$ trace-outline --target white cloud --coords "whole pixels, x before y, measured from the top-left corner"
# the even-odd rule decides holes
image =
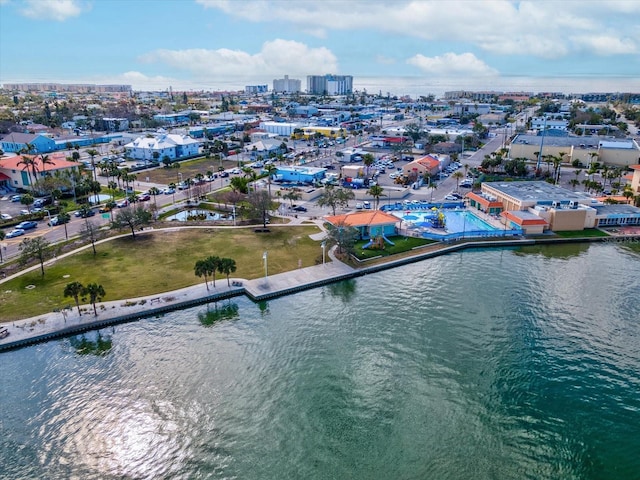
[[[428,57],[418,54],[408,59],[407,63],[417,67],[422,70],[425,74],[441,77],[445,77],[454,75],[481,76],[493,76],[499,73],[470,53],[457,54],[453,53],[446,53],[440,56]]]
[[[427,40],[431,42],[457,42],[474,45],[490,53],[514,55],[529,55],[545,58],[557,58],[574,53],[609,54],[613,52],[603,50],[599,41],[587,41],[590,35],[610,37],[607,43],[625,47],[613,49],[617,53],[637,52],[640,44],[637,19],[640,14],[640,2],[629,0],[612,0],[605,2],[574,0],[555,1],[511,0],[491,0],[471,2],[467,0],[398,0],[391,2],[364,0],[296,0],[245,0],[237,3],[227,0],[195,0],[206,8],[219,10],[229,15],[253,22],[272,22],[287,23],[302,31],[325,36],[333,30],[356,31],[365,30]]]
[[[63,21],[69,18],[79,16],[86,7],[77,0],[25,0],[25,6],[19,11],[25,16],[33,19],[42,20],[50,20]]]
[[[575,37],[573,40],[577,43],[584,46],[586,50],[592,52],[597,55],[604,56],[622,54],[633,54],[638,52],[638,47],[631,39],[622,39],[610,36],[611,35],[595,35]]]
[[[291,75],[305,75],[315,73],[338,73],[338,65],[335,55],[326,48],[310,48],[306,45],[299,42],[277,39],[264,43],[260,52],[253,54],[239,50],[221,49],[214,50],[200,49],[172,50],[163,49],[151,52],[140,57],[141,61],[149,63],[163,63],[176,69],[189,71],[195,75],[200,77],[223,74],[230,77],[263,76],[279,75],[286,71]]]

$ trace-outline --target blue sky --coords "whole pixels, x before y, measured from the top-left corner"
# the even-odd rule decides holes
[[[473,0],[460,1],[282,0],[0,0],[0,82],[72,82],[133,84],[134,89],[203,89],[242,88],[248,84],[269,84],[285,75],[301,79],[304,90],[306,75],[332,73],[353,75],[355,88],[381,89],[395,94],[412,93],[394,90],[423,89],[434,91],[461,88],[492,89],[525,89],[529,86],[552,90],[575,86],[574,91],[640,91],[640,0],[491,1]]]

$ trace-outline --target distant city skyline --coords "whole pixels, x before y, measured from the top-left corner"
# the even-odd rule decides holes
[[[296,1],[167,0],[162,2],[107,0],[0,0],[0,83],[37,82],[131,84],[134,90],[242,90],[245,85],[268,84],[285,75],[301,81],[304,91],[307,75],[353,75],[353,89],[392,95],[441,95],[446,90],[561,91],[566,93],[640,91],[640,31],[636,25],[640,14],[640,2],[627,0],[605,2],[565,1],[407,1],[387,2],[350,0]]]

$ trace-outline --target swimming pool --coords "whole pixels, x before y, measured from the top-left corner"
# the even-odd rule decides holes
[[[460,236],[490,236],[519,233],[512,230],[495,227],[472,213],[471,211],[459,209],[440,209],[432,210],[415,210],[397,211],[389,212],[408,223],[405,226],[410,228],[429,228],[430,232],[424,232],[430,237],[434,235],[462,237]],[[437,228],[437,217],[440,212],[445,216],[444,228]]]

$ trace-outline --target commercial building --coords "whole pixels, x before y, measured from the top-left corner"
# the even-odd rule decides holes
[[[300,124],[294,123],[280,122],[268,121],[264,121],[266,122],[261,122],[259,128],[264,131],[268,133],[283,136],[291,136],[295,129],[301,128]]]
[[[551,130],[568,131],[568,121],[566,120],[551,119],[547,117],[532,117],[530,120],[532,129],[540,131],[545,130]]]
[[[65,160],[65,155],[61,153],[47,155],[48,162],[43,164],[41,155],[32,156],[30,155],[19,155],[0,159],[0,188],[5,188],[10,190],[23,189],[28,189],[34,184],[46,176],[62,171],[78,169],[79,165],[78,163]],[[22,164],[24,158],[34,159],[33,167]]]
[[[326,172],[325,168],[294,166],[278,166],[276,172],[273,176],[273,180],[280,182],[287,182],[312,184],[324,178]]]
[[[407,176],[414,174],[418,178],[422,178],[426,174],[429,176],[434,176],[440,172],[441,163],[439,159],[431,155],[427,155],[410,162],[402,167],[403,174]]]
[[[613,166],[629,166],[640,162],[640,147],[634,139],[613,139],[596,136],[573,136],[529,135],[519,134],[514,139],[509,148],[509,158],[524,158],[535,162],[538,158],[538,151],[543,158],[548,155],[557,156],[564,154],[564,160],[568,163],[577,160],[586,166],[595,161]]]
[[[640,208],[629,205],[604,205],[583,192],[576,192],[540,181],[531,181],[527,182],[491,182],[483,183],[481,193],[467,193],[470,207],[479,209],[490,215],[499,215],[507,225],[522,228],[526,233],[537,232],[542,226],[542,230],[566,231],[617,225],[640,225]],[[537,219],[546,221],[546,226]]]
[[[633,169],[633,174],[631,182],[631,186],[632,190],[635,195],[639,195],[640,193],[640,165],[631,165],[632,171]]]

